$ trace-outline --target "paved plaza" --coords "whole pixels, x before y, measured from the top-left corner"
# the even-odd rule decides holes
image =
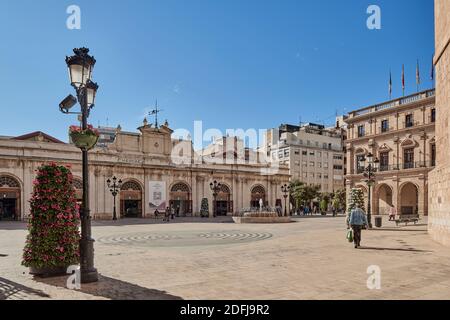
[[[422,220],[417,226],[397,227],[391,222],[383,221],[383,229],[363,232],[362,249],[355,249],[345,239],[346,229],[343,217],[305,217],[293,219],[295,223],[250,225],[232,223],[230,218],[203,219],[180,218],[165,224],[160,221],[136,219],[117,221],[93,221],[93,234],[96,239],[95,250],[96,266],[101,274],[99,283],[82,285],[81,291],[65,289],[66,277],[35,279],[28,274],[28,270],[20,265],[22,250],[27,232],[25,223],[16,222],[0,222],[0,299],[353,299],[450,299],[450,250],[428,238],[426,222]],[[367,268],[372,265],[380,266],[381,272],[381,290],[371,290],[367,289]]]

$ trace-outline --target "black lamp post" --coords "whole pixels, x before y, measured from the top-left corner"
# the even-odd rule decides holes
[[[213,209],[214,211],[213,214],[215,218],[217,215],[217,196],[220,191],[222,185],[215,180],[214,181],[210,183],[210,187],[213,193],[214,204],[214,208]]]
[[[368,187],[368,200],[367,213],[367,217],[369,228],[372,228],[371,209],[371,188],[375,183],[375,174],[377,171],[379,162],[378,158],[373,159],[373,153],[368,153],[367,156],[360,159],[360,165],[359,163],[360,168],[363,168],[363,175],[366,183]],[[366,159],[367,161],[367,167],[366,164]]]
[[[285,209],[284,207],[284,215],[287,216],[287,200],[288,194],[290,190],[290,186],[286,184],[285,183],[282,187],[281,185],[281,189],[283,193]]]
[[[74,56],[66,57],[66,61],[69,71],[71,84],[76,91],[77,99],[70,95],[61,102],[60,106],[60,111],[66,114],[77,114],[81,115],[81,129],[84,130],[88,129],[87,119],[91,110],[94,106],[95,98],[98,87],[96,83],[92,82],[92,71],[96,61],[93,57],[89,55],[89,49],[85,48],[74,49]],[[94,241],[91,237],[91,221],[89,203],[89,182],[88,159],[88,148],[81,148],[82,152],[82,161],[83,193],[82,206],[80,210],[81,224],[80,255],[80,263],[81,283],[88,283],[98,281],[98,273],[94,265]],[[81,107],[81,112],[70,112],[70,109],[75,105],[78,100]]]
[[[122,181],[120,178],[117,182],[117,178],[115,176],[112,178],[112,182],[109,178],[107,181],[107,185],[110,190],[110,191],[112,194],[114,199],[113,212],[113,220],[117,220],[116,209],[116,197],[120,190],[122,186]]]

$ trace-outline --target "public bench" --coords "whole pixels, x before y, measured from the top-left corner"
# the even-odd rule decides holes
[[[396,217],[395,221],[397,226],[401,223],[405,223],[406,226],[407,224],[413,222],[415,225],[420,219],[418,214],[417,214],[403,214]]]

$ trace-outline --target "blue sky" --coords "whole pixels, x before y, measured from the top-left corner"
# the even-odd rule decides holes
[[[433,0],[348,0],[344,1],[326,0],[305,1],[301,0],[212,0],[116,1],[44,0],[40,1],[0,0],[0,54],[1,122],[0,135],[17,135],[40,130],[66,141],[68,126],[77,122],[74,117],[60,114],[57,106],[66,95],[74,92],[69,84],[64,57],[72,53],[72,48],[86,45],[97,60],[94,76],[100,87],[90,122],[95,125],[121,125],[124,130],[134,131],[141,123],[145,113],[157,98],[163,110],[162,120],[167,118],[172,127],[192,130],[193,120],[202,120],[204,128],[232,129],[265,128],[277,126],[281,123],[316,122],[332,123],[335,114],[387,100],[389,69],[393,69],[393,97],[401,95],[401,66],[405,63],[407,94],[416,92],[415,77],[416,59],[420,61],[423,89],[432,86],[429,79],[431,59],[434,51]],[[381,7],[382,30],[370,30],[366,27],[367,7],[373,3]],[[81,7],[81,30],[66,29],[67,7],[73,3]]]

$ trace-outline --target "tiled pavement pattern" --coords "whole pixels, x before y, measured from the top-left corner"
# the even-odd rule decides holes
[[[363,231],[362,249],[357,250],[345,240],[346,230],[343,217],[331,218],[314,217],[295,219],[296,223],[272,225],[240,225],[231,223],[225,218],[194,220],[190,218],[180,218],[167,223],[151,220],[105,221],[93,223],[93,235],[98,240],[95,245],[96,265],[101,274],[101,281],[95,284],[83,285],[80,291],[69,290],[64,287],[66,278],[33,279],[26,268],[20,266],[21,252],[26,234],[25,225],[21,223],[0,222],[0,299],[223,299],[450,299],[450,249],[433,242],[427,235],[425,220],[416,226],[396,227],[394,223],[384,221],[382,230]],[[366,272],[369,265],[378,265],[382,271],[381,290],[369,290],[366,285],[368,276]]]

